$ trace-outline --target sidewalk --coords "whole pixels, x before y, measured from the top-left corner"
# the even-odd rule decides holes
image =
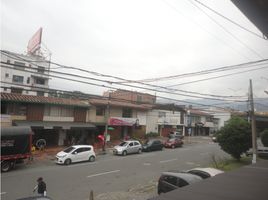
[[[39,161],[54,160],[57,153],[68,147],[58,146],[54,146],[56,147],[46,147],[43,151],[37,150],[33,153],[33,158],[35,161]],[[190,137],[185,137],[183,141],[184,141],[184,144],[188,144],[205,143],[212,142],[211,138],[207,136],[194,136]],[[120,143],[119,139],[118,141],[116,141],[107,145],[106,149],[106,153],[103,152],[101,146],[99,145],[94,145],[94,149],[97,156],[107,154],[112,151],[113,146]],[[159,139],[163,142],[168,138],[165,138],[161,137],[157,139]]]

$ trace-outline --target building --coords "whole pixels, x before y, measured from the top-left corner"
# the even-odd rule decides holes
[[[14,93],[27,95],[42,96],[48,96],[49,82],[49,70],[50,66],[49,62],[42,57],[37,55],[32,54],[26,55],[19,54],[7,51],[1,51],[1,92]]]
[[[183,133],[181,134],[185,135],[185,111],[184,107],[173,104],[158,104],[154,105],[152,110],[148,111],[147,116],[147,122],[146,133],[151,133],[149,132],[158,133],[160,136],[167,137],[170,131],[177,131]]]
[[[91,98],[89,101],[91,108],[88,113],[87,122],[93,123],[97,128],[99,134],[104,134],[106,125],[113,129],[108,131],[108,135],[111,140],[123,139],[127,137],[137,138],[144,137],[146,132],[146,124],[147,124],[146,120],[147,112],[153,107],[149,104],[138,104],[127,101],[120,100],[111,98],[103,98],[95,99]]]
[[[207,113],[198,109],[194,109],[190,107],[187,111],[186,121],[187,127],[187,132],[186,130],[187,135],[196,136],[208,136],[214,129],[214,124],[213,119],[214,119],[213,115]]]
[[[33,139],[34,143],[39,139],[45,139],[48,146],[63,145],[69,145],[73,143],[79,144],[90,144],[94,142],[95,136],[95,131],[96,127],[92,124],[86,122],[87,117],[87,113],[90,108],[90,106],[87,100],[71,99],[26,95],[11,93],[1,93],[1,126],[30,126],[34,134]]]

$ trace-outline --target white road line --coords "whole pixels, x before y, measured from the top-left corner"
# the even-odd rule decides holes
[[[190,162],[186,162],[186,164],[190,165],[194,165],[196,163]]]
[[[152,163],[143,163],[143,165],[148,166],[152,165],[150,164]]]
[[[0,194],[2,195],[6,194],[6,192],[1,192]]]
[[[87,176],[87,178],[89,178],[99,176],[108,174],[113,173],[117,173],[121,170],[113,170],[115,171],[111,171],[100,173]]]
[[[163,160],[159,162],[161,163],[165,163],[175,161],[179,159],[171,159],[169,160]]]

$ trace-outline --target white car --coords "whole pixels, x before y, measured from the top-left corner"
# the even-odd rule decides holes
[[[200,176],[202,179],[206,179],[207,178],[212,177],[219,174],[224,173],[225,172],[218,169],[212,168],[195,168],[193,169],[188,170],[185,172],[192,174]]]
[[[128,154],[137,153],[141,153],[142,149],[142,146],[139,141],[135,140],[127,140],[129,141],[125,141],[118,145],[113,148],[113,153],[117,155],[122,155],[124,156]]]
[[[56,163],[59,164],[63,164],[68,165],[72,163],[84,161],[88,161],[92,162],[95,161],[96,156],[94,150],[93,146],[89,145],[73,145],[75,146],[71,146],[60,152],[56,154]]]

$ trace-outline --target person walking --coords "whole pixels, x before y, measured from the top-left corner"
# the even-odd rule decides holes
[[[46,196],[46,183],[44,182],[42,177],[39,177],[37,180],[37,184],[34,188],[33,192],[37,191],[35,190],[37,189],[37,190],[38,195],[42,196]]]

